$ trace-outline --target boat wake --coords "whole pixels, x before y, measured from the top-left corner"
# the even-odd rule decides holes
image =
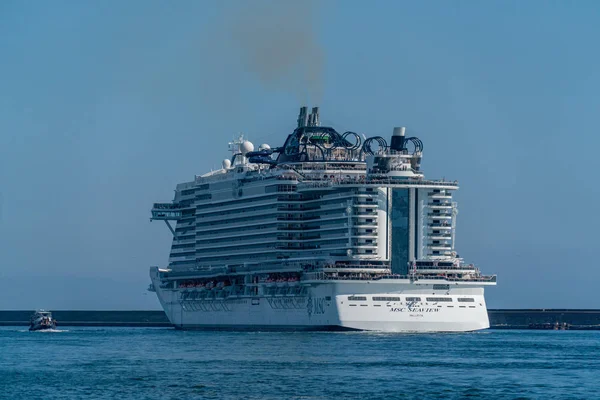
[[[51,329],[41,329],[43,330],[29,331],[27,330],[23,332],[32,332],[49,333],[56,333],[69,332],[69,330]]]

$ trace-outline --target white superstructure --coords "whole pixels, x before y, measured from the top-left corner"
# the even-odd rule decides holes
[[[155,291],[170,321],[178,328],[299,329],[358,329],[392,331],[470,331],[489,327],[483,287],[496,284],[496,276],[484,276],[471,264],[464,263],[454,249],[457,206],[451,195],[458,187],[456,182],[426,180],[420,169],[423,146],[418,138],[405,136],[405,128],[395,128],[389,145],[381,136],[365,139],[353,132],[340,134],[332,128],[320,126],[317,107],[310,114],[302,107],[297,127],[282,147],[273,148],[263,143],[255,152],[254,145],[241,136],[229,144],[233,156],[223,161],[223,168],[178,185],[173,203],[154,203],[152,220],[164,220],[174,235],[168,268],[150,268],[151,290]]]

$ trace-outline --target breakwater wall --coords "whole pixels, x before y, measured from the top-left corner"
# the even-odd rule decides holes
[[[587,329],[600,330],[600,309],[488,309],[488,313],[491,327],[497,329],[565,329],[580,330]]]
[[[491,328],[498,329],[589,329],[600,330],[600,309],[488,309]],[[83,311],[53,310],[53,316],[57,321],[59,326],[100,326],[135,327],[167,327],[171,326],[163,311]],[[25,326],[29,324],[29,320],[34,310],[12,310],[10,311],[0,311],[0,326]]]

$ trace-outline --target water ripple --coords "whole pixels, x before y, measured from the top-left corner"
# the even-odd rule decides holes
[[[190,332],[151,328],[73,328],[63,332],[32,333],[14,328],[0,328],[0,398],[40,397],[58,399],[86,398],[103,399],[358,399],[540,399],[585,399],[593,397],[589,393],[600,393],[600,332],[550,331],[488,331],[465,334],[393,334],[350,332],[335,333],[219,332]]]

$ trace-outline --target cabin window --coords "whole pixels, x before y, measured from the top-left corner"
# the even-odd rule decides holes
[[[368,299],[364,296],[349,296],[348,299],[350,301],[365,301]]]
[[[383,301],[387,302],[394,301],[400,301],[400,298],[398,297],[373,297],[373,301]]]
[[[425,299],[429,302],[452,302],[452,298],[446,297],[428,297]]]
[[[421,300],[421,298],[419,297],[407,297],[406,300],[408,302],[420,302]]]
[[[473,302],[475,301],[474,298],[457,298],[458,302]]]

